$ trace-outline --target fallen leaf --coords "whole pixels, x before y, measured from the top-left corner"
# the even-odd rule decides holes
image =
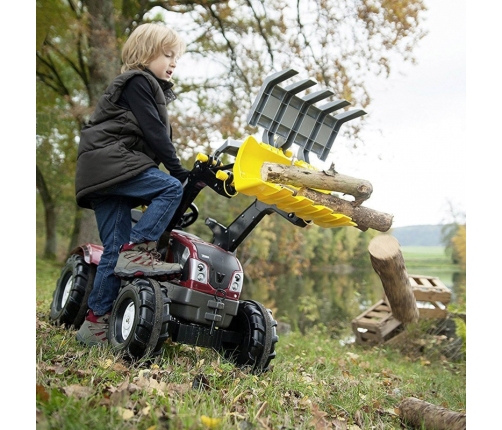
[[[364,422],[362,412],[359,410],[357,410],[354,415],[354,422],[359,426],[363,425]]]
[[[111,367],[113,363],[114,362],[110,359],[105,359],[107,360],[101,361],[99,363],[100,367],[107,369]]]
[[[192,386],[189,384],[178,384],[172,383],[167,385],[166,392],[170,393],[183,394],[184,394],[192,390]]]
[[[138,374],[138,378],[146,378],[150,377],[151,373],[151,370],[149,369],[141,369]]]
[[[129,383],[127,386],[127,389],[130,394],[134,393],[140,390],[140,387],[137,385],[133,383]]]
[[[328,421],[324,418],[328,415],[325,411],[320,410],[316,404],[313,404],[311,408],[312,418],[310,422],[310,425],[314,426],[315,429],[318,430],[329,428]]]
[[[201,417],[201,422],[206,426],[211,429],[217,428],[220,424],[221,423],[221,419],[219,418],[213,418],[203,415]]]
[[[130,397],[129,393],[125,390],[121,390],[115,392],[111,394],[109,400],[110,400],[110,404],[113,406],[125,405],[129,399]]]
[[[56,365],[54,366],[48,366],[46,367],[46,371],[55,373],[56,374],[60,375],[65,373],[67,369],[67,368],[60,365]]]
[[[332,428],[338,430],[347,430],[347,424],[343,418],[336,418],[330,422],[332,423]]]
[[[38,385],[37,383],[36,388],[36,396],[39,400],[43,402],[47,402],[49,399],[49,395],[48,393],[42,385]]]
[[[116,410],[119,414],[123,420],[128,420],[134,417],[134,412],[133,410],[120,407],[115,407]]]
[[[112,368],[114,371],[121,372],[128,372],[129,370],[126,366],[121,363],[115,363]]]
[[[139,387],[147,390],[147,392],[151,394],[154,390],[159,396],[160,394],[163,398],[165,396],[165,392],[167,388],[167,384],[165,382],[161,381],[160,383],[156,380],[152,378],[146,379],[148,378],[139,378],[136,382]]]
[[[89,397],[93,392],[92,388],[78,385],[71,385],[62,388],[66,395],[69,396],[77,397],[78,398],[82,398]]]

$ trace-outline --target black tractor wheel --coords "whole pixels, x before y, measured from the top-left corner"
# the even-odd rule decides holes
[[[87,310],[87,303],[89,295],[92,289],[96,272],[96,266],[85,262],[84,258],[78,254],[74,254],[68,258],[66,263],[57,282],[50,308],[50,320],[57,325],[62,325],[69,328],[73,326],[77,329],[83,324]]]
[[[275,344],[279,341],[276,332],[277,323],[272,317],[271,311],[258,302],[254,301],[240,301],[239,308],[237,314],[232,320],[227,330],[237,332],[242,334],[242,339],[238,345],[232,344],[226,344],[222,345],[223,352],[225,357],[239,366],[251,366],[254,373],[261,373],[269,370],[269,365],[272,359],[276,357],[275,348]]]
[[[149,278],[136,278],[131,282],[122,287],[114,304],[109,320],[109,343],[115,351],[124,353],[125,356],[134,360],[146,357],[152,357],[161,353],[162,346],[168,336],[169,306],[169,300],[166,293],[157,281]]]

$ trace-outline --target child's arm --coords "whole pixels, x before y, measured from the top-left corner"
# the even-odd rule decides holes
[[[170,135],[170,130],[166,129],[159,116],[150,83],[142,76],[134,76],[127,84],[120,98],[119,102],[124,101],[137,119],[144,136],[145,141],[159,159],[169,171],[171,175],[183,182],[190,172],[182,167]]]

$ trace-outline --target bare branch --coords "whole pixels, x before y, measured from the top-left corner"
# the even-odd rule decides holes
[[[273,49],[265,32],[262,26],[260,17],[257,14],[250,0],[246,0],[246,2],[252,11],[255,18],[259,31],[259,32],[263,39],[267,47],[267,50],[271,59],[272,65],[274,62],[274,58]]]

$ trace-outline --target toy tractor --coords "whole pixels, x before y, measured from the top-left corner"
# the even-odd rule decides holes
[[[312,223],[325,227],[353,226],[354,222],[348,217],[303,197],[296,196],[293,188],[261,181],[259,171],[264,161],[313,168],[307,163],[310,151],[325,161],[342,123],[366,114],[359,109],[332,116],[332,112],[348,105],[347,101],[341,99],[316,108],[315,103],[332,95],[331,91],[317,91],[300,99],[296,94],[316,84],[310,79],[282,88],[278,84],[296,74],[295,70],[289,69],[267,77],[248,115],[248,123],[264,127],[263,143],[250,136],[243,141],[227,140],[211,155],[199,154],[184,186],[182,201],[170,224],[157,244],[164,261],[179,263],[183,268],[181,276],[173,279],[158,279],[143,277],[124,279],[110,316],[108,339],[112,348],[133,359],[159,356],[168,337],[173,342],[215,349],[238,366],[251,368],[256,373],[268,371],[271,360],[276,356],[277,324],[270,311],[257,301],[240,299],[245,277],[236,253],[238,247],[266,215],[277,213],[297,227],[304,227]],[[71,252],[58,280],[50,309],[50,319],[55,324],[77,328],[83,323],[87,309],[87,301],[102,252],[101,245],[86,243]],[[211,244],[183,230],[196,221],[199,214],[194,202],[201,190],[208,187],[224,198],[231,198],[239,192],[257,198],[230,225],[224,226],[209,217],[204,221],[214,234]],[[137,223],[142,214],[141,210],[132,209],[132,220]],[[295,160],[289,148],[294,144],[300,148]],[[235,161],[230,164],[222,164],[222,155]]]

